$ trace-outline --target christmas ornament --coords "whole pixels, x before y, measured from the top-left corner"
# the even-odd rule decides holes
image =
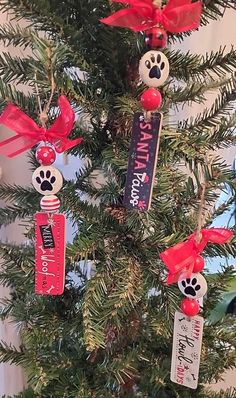
[[[59,170],[52,166],[39,166],[34,172],[32,176],[32,183],[35,189],[40,193],[44,195],[53,195],[59,192],[63,185],[63,179],[62,175]]]
[[[191,277],[182,279],[181,276],[178,282],[178,286],[180,290],[186,297],[191,298],[198,299],[202,297],[206,294],[207,290],[207,283],[204,277],[199,273],[193,273]]]
[[[191,316],[185,315],[181,312],[177,311],[175,314],[172,356],[171,367],[171,381],[173,382],[192,389],[196,389],[198,385],[199,370],[200,362],[204,319],[199,316]]]
[[[153,50],[144,54],[140,61],[139,66],[139,72],[141,80],[149,87],[158,87],[164,84],[167,79],[169,75],[169,62],[166,56],[162,52]]]
[[[150,207],[153,185],[157,159],[161,126],[162,122],[162,114],[158,113],[153,114],[150,121],[146,122],[143,113],[136,113],[134,117],[132,138],[129,157],[129,161],[126,182],[124,198],[123,203],[126,208],[131,209],[136,209],[141,211],[148,210]]]
[[[49,146],[42,146],[38,148],[36,152],[36,159],[41,165],[46,166],[50,165],[54,163],[56,159],[56,154],[53,148]]]
[[[60,110],[60,114],[49,129],[47,130],[43,121],[43,127],[39,127],[35,122],[17,107],[12,104],[8,105],[0,117],[0,127],[3,126],[11,130],[15,135],[8,139],[0,143],[0,153],[10,157],[14,157],[41,142],[44,143],[36,150],[36,160],[42,165],[34,171],[32,178],[32,183],[35,189],[43,195],[40,204],[42,212],[36,213],[35,218],[35,290],[36,294],[45,295],[59,295],[63,293],[65,280],[65,217],[61,214],[56,214],[60,207],[60,200],[55,194],[59,192],[63,185],[63,177],[59,170],[52,166],[56,158],[55,152],[61,153],[81,143],[82,137],[71,141],[68,137],[73,127],[75,115],[66,97],[61,95],[58,100],[58,105]]]
[[[186,296],[181,303],[181,312],[177,311],[175,315],[172,356],[171,369],[171,380],[176,383],[193,389],[197,389],[200,361],[201,349],[204,319],[198,315],[200,308],[198,300],[202,300],[207,291],[207,283],[205,279],[199,272],[193,273],[193,270],[198,271],[202,271],[204,267],[204,259],[199,255],[204,249],[209,242],[220,244],[226,243],[233,235],[230,230],[223,228],[216,228],[204,229],[198,228],[197,232],[189,236],[187,240],[176,245],[166,250],[160,254],[162,260],[168,268],[169,272],[167,283],[171,283],[178,282],[178,286],[181,292]],[[204,201],[202,197],[199,213],[199,223],[202,223],[202,214]]]
[[[141,100],[142,107],[147,111],[152,111],[157,109],[161,106],[162,100],[162,99],[161,95],[159,91],[153,88],[148,88],[150,89],[145,90],[142,95],[140,100]]]
[[[145,32],[145,44],[149,47],[153,49],[155,48],[160,49],[166,47],[168,39],[168,37],[166,31],[162,28],[158,26],[156,26]]]
[[[114,3],[123,3],[130,7],[121,10],[106,18],[101,19],[102,23],[112,26],[128,28],[138,32],[142,31],[145,32],[145,43],[152,49],[144,54],[141,59],[139,65],[139,72],[142,82],[151,88],[143,92],[141,96],[141,104],[144,110],[143,114],[137,113],[134,116],[133,131],[129,159],[129,163],[126,183],[124,199],[123,203],[125,207],[140,210],[149,210],[151,202],[151,197],[156,166],[162,116],[160,113],[156,114],[150,113],[156,110],[161,106],[162,100],[161,94],[153,88],[162,86],[168,79],[170,66],[166,55],[160,51],[155,50],[154,48],[164,48],[167,43],[167,32],[176,33],[185,32],[199,27],[202,7],[201,1],[197,1],[193,3],[189,0],[171,0],[163,7],[152,0],[113,0]],[[140,128],[138,118],[147,123],[148,132]],[[147,142],[138,141],[141,136],[141,131],[152,138],[145,141]]]

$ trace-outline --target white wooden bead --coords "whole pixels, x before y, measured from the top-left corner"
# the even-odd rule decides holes
[[[180,290],[186,297],[194,299],[198,299],[202,297],[206,294],[207,290],[207,282],[203,275],[199,273],[193,273],[191,277],[192,278],[188,278],[180,279],[178,283],[178,286]]]
[[[48,213],[53,213],[57,211],[60,207],[60,202],[59,198],[55,195],[51,195],[49,196],[43,196],[43,197],[40,202],[40,206],[42,210]]]
[[[52,166],[39,166],[34,172],[32,178],[32,183],[34,187],[37,191],[43,195],[47,196],[49,195],[53,195],[60,191],[63,185],[63,179],[62,175],[59,170]]]
[[[140,61],[139,66],[139,72],[141,79],[147,86],[156,88],[164,84],[167,79],[169,75],[169,62],[165,54],[160,51],[155,50],[151,50],[144,54]]]

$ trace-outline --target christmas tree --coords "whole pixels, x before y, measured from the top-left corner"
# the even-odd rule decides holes
[[[67,245],[66,260],[66,286],[63,295],[53,297],[36,295],[34,291],[34,215],[39,209],[40,195],[31,187],[0,185],[0,199],[7,200],[8,205],[0,210],[0,221],[2,226],[23,219],[26,226],[27,246],[1,244],[2,269],[0,277],[1,282],[11,288],[11,297],[4,300],[1,315],[2,319],[12,317],[20,329],[22,342],[21,350],[0,343],[0,361],[18,364],[24,367],[28,380],[28,388],[16,397],[27,398],[37,397],[118,398],[140,397],[181,398],[233,398],[236,392],[231,390],[216,394],[203,386],[220,378],[224,371],[235,366],[236,323],[234,318],[226,318],[213,325],[207,319],[233,277],[232,266],[223,267],[221,272],[213,277],[207,274],[208,292],[202,313],[205,321],[198,390],[192,390],[170,382],[170,372],[174,313],[180,307],[181,295],[176,286],[165,284],[166,268],[160,257],[161,252],[183,240],[195,231],[199,222],[199,206],[204,193],[204,207],[209,210],[202,226],[207,227],[234,202],[235,177],[219,156],[212,157],[208,154],[235,144],[233,102],[236,98],[236,82],[234,72],[236,64],[236,52],[233,48],[227,53],[222,49],[204,57],[175,50],[175,42],[183,40],[191,32],[169,35],[170,48],[163,50],[171,64],[170,77],[161,89],[164,100],[161,108],[164,118],[151,207],[147,212],[125,209],[122,204],[127,170],[133,115],[141,109],[139,99],[144,87],[139,84],[138,61],[147,49],[145,45],[145,35],[126,29],[108,27],[99,21],[122,7],[107,0],[1,0],[0,5],[2,11],[11,13],[12,18],[29,21],[28,27],[8,23],[0,27],[0,38],[6,46],[10,45],[30,51],[26,58],[12,57],[7,50],[0,55],[0,75],[1,110],[12,101],[39,124],[39,103],[44,105],[51,95],[49,125],[57,115],[57,100],[60,94],[66,95],[79,117],[71,137],[76,138],[83,137],[83,143],[68,151],[72,155],[86,160],[73,181],[66,181],[59,195],[62,203],[61,210],[73,224],[76,231],[73,242]],[[212,107],[195,118],[176,123],[168,121],[168,113],[186,104],[204,102],[206,93],[213,89],[217,90],[217,98]],[[204,0],[201,25],[207,25],[214,19],[221,18],[227,8],[236,8],[236,1]],[[236,238],[229,243],[221,245],[208,244],[203,255],[214,260],[215,255],[223,258],[236,255]],[[232,194],[228,202],[215,210],[214,205],[226,183],[232,188]],[[93,276],[89,279],[81,267],[81,262],[93,261]],[[27,95],[15,87],[16,82],[31,87]],[[32,153],[29,159],[29,168],[35,169],[38,165]],[[95,179],[97,174],[103,177],[97,184]],[[184,163],[186,172],[178,166]],[[79,283],[75,283],[75,276],[79,277]]]

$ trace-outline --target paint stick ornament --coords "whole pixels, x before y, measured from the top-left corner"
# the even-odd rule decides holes
[[[65,217],[61,214],[36,213],[35,218],[35,246],[36,250],[35,261],[35,293],[41,295],[60,295],[64,292],[65,276]]]
[[[126,208],[131,209],[136,209],[142,211],[150,210],[154,179],[157,160],[162,122],[162,113],[152,113],[150,121],[145,121],[144,114],[140,112],[134,115],[132,138],[130,147],[128,168],[126,181],[124,198],[123,203]]]
[[[41,213],[35,213],[35,293],[41,295],[62,295],[64,291],[65,279],[65,217],[61,214],[55,214],[59,211],[60,205],[60,200],[55,194],[59,192],[63,185],[63,177],[60,171],[56,168],[52,166],[56,159],[56,152],[60,154],[78,145],[82,142],[82,138],[71,140],[68,138],[73,128],[75,118],[75,114],[69,102],[65,96],[60,96],[58,100],[58,105],[60,113],[48,129],[43,125],[38,126],[33,119],[32,119],[14,104],[9,104],[0,117],[0,125],[14,133],[12,137],[0,142],[0,153],[10,158],[15,157],[38,144],[41,144],[36,151],[36,159],[40,165],[34,172],[32,178],[32,183],[35,189],[43,196],[40,201]],[[41,125],[43,119],[45,124],[48,118],[46,114],[40,114]]]
[[[181,312],[176,311],[175,315],[174,330],[172,354],[171,371],[171,381],[178,384],[192,389],[196,389],[198,385],[199,369],[202,343],[203,327],[204,319],[199,316],[188,317]]]

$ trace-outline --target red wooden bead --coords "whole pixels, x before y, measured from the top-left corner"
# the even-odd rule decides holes
[[[141,104],[144,109],[148,111],[150,111],[158,109],[161,105],[162,101],[162,97],[160,93],[157,89],[153,88],[148,88],[148,89],[144,91],[141,97]]]
[[[150,48],[162,48],[166,47],[168,38],[166,31],[160,27],[154,27],[151,29],[146,31],[145,34],[145,41],[146,45]]]
[[[198,273],[202,271],[203,271],[205,264],[204,260],[202,256],[198,255],[195,261],[193,269],[193,273]]]
[[[193,316],[197,315],[199,311],[200,307],[198,301],[193,299],[188,298],[184,298],[181,303],[181,309],[184,314],[190,317]]]
[[[49,146],[42,146],[38,148],[36,152],[36,160],[41,164],[39,165],[48,166],[54,163],[56,159],[56,154],[53,148]]]

